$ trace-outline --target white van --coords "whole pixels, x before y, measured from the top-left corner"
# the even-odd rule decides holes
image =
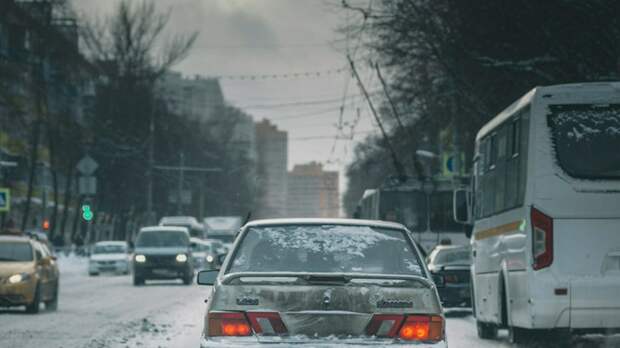
[[[512,341],[518,342],[528,337],[532,329],[558,329],[562,331],[597,332],[620,328],[620,83],[584,83],[535,88],[502,112],[480,130],[476,139],[476,150],[471,190],[457,190],[454,195],[455,219],[474,225],[471,239],[473,258],[472,272],[473,302],[479,337],[494,338],[498,327],[508,327]]]

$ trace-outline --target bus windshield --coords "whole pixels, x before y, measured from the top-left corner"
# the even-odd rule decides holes
[[[594,105],[556,105],[550,106],[550,113],[548,117],[548,124],[551,129],[554,146],[558,163],[563,170],[572,177],[586,179],[620,179],[620,122],[620,104],[598,106]]]
[[[452,192],[445,191],[447,192],[436,192],[430,195],[430,227],[433,232],[454,232],[462,230],[462,225],[454,221],[452,209]]]
[[[411,230],[416,232],[425,231],[427,228],[427,202],[426,195],[420,191],[381,191],[380,220],[399,222]]]

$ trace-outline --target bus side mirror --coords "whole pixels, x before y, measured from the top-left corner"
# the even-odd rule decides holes
[[[471,193],[468,189],[460,188],[454,191],[453,196],[453,214],[454,220],[458,223],[467,225],[471,225],[472,221],[471,215]]]

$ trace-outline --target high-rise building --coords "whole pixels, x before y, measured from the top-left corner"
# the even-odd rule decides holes
[[[218,110],[223,107],[225,103],[220,84],[218,79],[208,78],[197,76],[190,78],[184,77],[180,72],[170,72],[165,74],[158,83],[158,90],[159,94],[166,104],[168,108],[172,113],[186,117],[192,120],[203,122],[210,121],[215,117]]]
[[[301,165],[296,165],[288,175],[287,212],[289,217],[309,217],[332,218],[339,217],[340,204],[339,203],[339,173],[336,171],[324,171],[322,164],[315,162]]]
[[[287,178],[288,140],[287,132],[280,130],[274,125],[267,120],[263,120],[255,125],[256,133],[257,165],[257,187],[258,191],[255,216],[259,218],[274,218],[285,217],[287,212],[286,206]]]

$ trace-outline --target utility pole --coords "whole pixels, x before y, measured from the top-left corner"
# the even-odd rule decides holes
[[[149,152],[148,157],[147,180],[147,201],[146,203],[148,224],[153,224],[153,186],[154,152],[154,104],[154,93],[152,90],[151,97],[151,105],[149,125]]]
[[[354,62],[350,56],[347,56],[352,71],[364,96],[367,101],[373,115],[379,127],[382,134],[384,140],[391,154],[392,159],[394,167],[401,182],[406,180],[406,174],[404,168],[402,164],[399,160],[386,132],[373,104],[364,85],[363,84],[355,67]]]
[[[181,216],[182,210],[182,202],[181,202],[183,186],[184,176],[184,153],[181,152],[180,155],[179,176],[178,186],[177,199],[177,214]]]

